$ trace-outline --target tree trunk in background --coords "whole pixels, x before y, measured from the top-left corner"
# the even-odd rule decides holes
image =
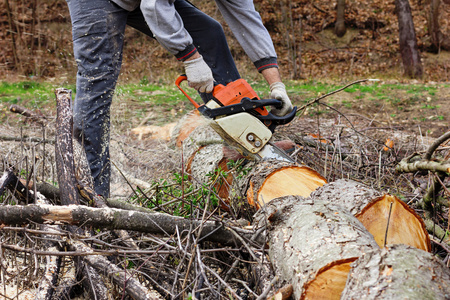
[[[439,21],[439,16],[440,0],[431,0],[430,5],[430,12],[428,20],[428,33],[431,39],[431,50],[434,51],[438,52],[440,48],[440,43],[442,36],[442,34],[440,30]]]
[[[334,31],[337,36],[340,37],[344,36],[346,32],[345,19],[345,0],[339,0],[337,1],[336,12],[337,10],[336,21]]]
[[[405,75],[412,78],[421,78],[423,74],[423,69],[420,56],[418,51],[418,47],[417,42],[414,25],[413,23],[410,5],[408,0],[396,0],[395,2],[399,25],[399,33],[400,51],[403,63]]]
[[[440,10],[441,0],[431,0],[430,7],[430,11],[428,19],[428,33],[431,39],[430,51],[437,52],[441,50],[450,50],[450,38],[446,35],[441,32],[439,18],[440,20]],[[450,1],[447,2],[450,3]]]

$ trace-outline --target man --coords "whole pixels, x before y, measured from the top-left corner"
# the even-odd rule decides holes
[[[202,93],[212,92],[214,82],[225,84],[240,78],[227,44],[223,30],[219,23],[202,12],[185,0],[67,0],[71,17],[75,60],[78,65],[76,98],[74,102],[74,135],[84,145],[94,181],[95,192],[105,197],[109,197],[110,172],[109,151],[110,107],[113,94],[121,66],[125,26],[129,25],[146,34],[155,38],[184,65],[189,85]],[[251,1],[246,0],[238,1],[216,0],[218,6],[236,37],[257,68],[262,74],[270,86],[272,97],[282,100],[283,108],[271,112],[283,116],[292,110],[292,106],[280,77],[276,60],[276,54],[271,39]]]

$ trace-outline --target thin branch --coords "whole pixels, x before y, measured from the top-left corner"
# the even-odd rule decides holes
[[[377,79],[361,79],[348,84],[345,86],[334,91],[333,91],[321,96],[314,99],[300,107],[298,110],[302,114],[306,107],[310,106],[329,96],[339,92],[353,85],[364,82],[371,81],[380,81]]]
[[[450,139],[450,131],[447,132],[434,141],[432,145],[429,147],[424,156],[424,159],[429,160],[430,160],[433,154],[438,147],[446,141]]]

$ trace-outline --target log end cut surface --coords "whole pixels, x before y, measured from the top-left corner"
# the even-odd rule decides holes
[[[425,225],[420,217],[406,204],[395,196],[385,195],[376,199],[368,205],[356,216],[372,235],[379,246],[383,248],[385,244],[404,244],[426,251],[431,251],[430,240]],[[385,243],[386,229],[389,221],[389,227],[387,233],[386,243]]]
[[[328,266],[319,271],[316,277],[310,284],[305,287],[305,290],[301,298],[307,300],[322,299],[340,299],[341,294],[345,287],[348,274],[351,268],[350,263],[357,259],[355,258],[346,260],[334,262],[332,266]]]
[[[257,201],[259,206],[262,207],[273,199],[279,197],[291,195],[307,197],[319,187],[325,184],[326,180],[315,171],[307,167],[291,166],[278,169],[265,178],[265,180],[260,189],[257,195]],[[254,192],[252,184],[250,182],[250,188],[247,194],[249,204],[255,203],[253,198]]]

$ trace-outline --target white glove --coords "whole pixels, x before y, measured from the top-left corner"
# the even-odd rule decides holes
[[[275,82],[270,85],[270,91],[271,89],[270,97],[274,99],[277,99],[282,101],[282,106],[280,109],[274,108],[271,109],[271,113],[278,116],[283,116],[287,114],[292,111],[293,107],[291,102],[286,92],[286,90],[285,85],[281,82]]]
[[[200,57],[192,60],[184,61],[185,71],[188,81],[188,85],[193,88],[200,92],[208,93],[212,92],[214,84],[214,80],[212,74],[212,72],[208,65],[204,61],[201,55]]]

